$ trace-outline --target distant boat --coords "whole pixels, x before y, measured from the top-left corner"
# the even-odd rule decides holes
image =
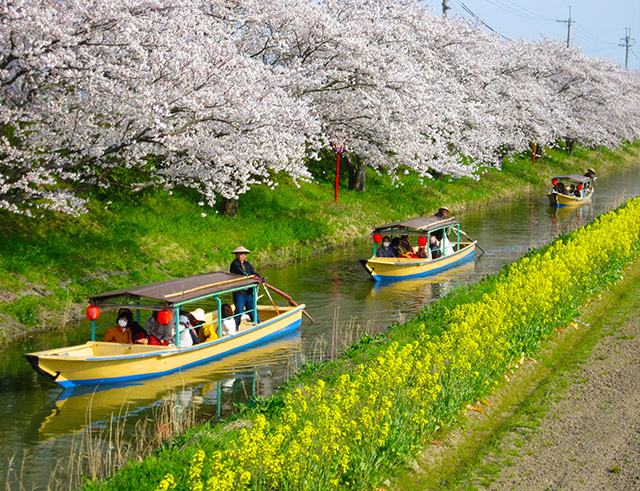
[[[232,292],[253,288],[254,299],[258,298],[257,291],[261,279],[220,272],[192,276],[175,280],[113,291],[92,297],[87,312],[91,319],[91,341],[83,344],[26,354],[24,356],[37,371],[65,388],[88,385],[129,382],[161,376],[218,359],[231,354],[248,349],[296,330],[301,324],[301,318],[305,306],[291,301],[289,306],[261,305],[255,304],[254,309],[258,310],[260,322],[255,324],[242,321],[238,333],[222,336],[222,303],[231,303]],[[101,309],[116,311],[124,306],[136,312],[139,320],[141,312],[160,311],[162,316],[158,315],[165,325],[171,323],[178,334],[182,329],[178,321],[180,313],[197,307],[206,310],[205,323],[217,327],[218,339],[193,345],[188,347],[117,343],[96,341],[96,321]]]
[[[547,194],[551,205],[559,207],[566,206],[576,206],[591,202],[592,197],[594,192],[593,181],[591,177],[576,174],[555,176],[551,180],[553,187],[552,191]],[[575,190],[572,194],[569,188],[573,185]]]
[[[376,227],[372,232],[374,243],[373,257],[359,261],[375,281],[387,281],[421,277],[432,275],[472,260],[476,249],[477,241],[463,240],[460,235],[467,235],[461,231],[459,221],[454,218],[442,218],[434,216],[416,218],[410,220],[390,223]],[[427,258],[418,258],[416,254],[418,249],[414,247],[414,257],[377,257],[376,253],[383,235],[394,236],[408,235],[410,237],[418,237],[418,244],[426,246]],[[440,242],[440,257],[434,258],[429,247],[430,238],[433,234],[442,238]]]

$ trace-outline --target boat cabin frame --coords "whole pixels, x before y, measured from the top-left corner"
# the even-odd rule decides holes
[[[427,243],[426,247],[427,251],[427,258],[431,260],[430,237],[436,232],[442,231],[444,237],[448,235],[449,231],[453,230],[456,236],[455,241],[455,250],[459,251],[461,242],[461,233],[460,222],[453,217],[449,218],[442,218],[434,215],[432,216],[415,218],[410,220],[394,222],[376,227],[371,231],[372,236],[377,234],[391,236],[389,237],[406,235],[415,237],[420,236],[426,237]],[[373,246],[373,256],[376,256],[378,245],[374,239]],[[440,252],[444,255],[445,242],[443,239],[440,243]]]
[[[594,179],[587,176],[576,174],[569,174],[565,175],[552,176],[551,180],[553,184],[554,179],[558,184],[562,183],[563,185],[566,183],[579,185],[583,186],[585,195],[588,191],[593,188]],[[571,196],[570,194],[561,192],[556,189],[557,184],[554,186],[553,192],[567,196]],[[567,187],[565,184],[565,189]]]
[[[112,310],[126,308],[136,311],[136,321],[140,323],[142,310],[153,311],[170,310],[172,315],[170,323],[174,322],[176,347],[180,349],[181,331],[179,320],[183,306],[191,304],[201,303],[208,300],[215,300],[217,309],[217,336],[222,339],[222,324],[224,320],[241,316],[248,312],[236,313],[232,316],[223,318],[222,311],[223,302],[221,296],[241,291],[252,290],[253,296],[253,307],[248,313],[258,316],[258,288],[261,282],[256,276],[243,276],[230,273],[217,272],[191,276],[184,278],[112,291],[90,297],[90,304],[106,310]],[[96,342],[96,334],[97,324],[96,320],[91,320],[91,340]],[[198,328],[208,323],[204,322],[191,328]]]

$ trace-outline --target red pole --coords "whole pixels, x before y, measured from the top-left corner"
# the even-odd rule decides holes
[[[536,160],[537,145],[536,143],[532,143],[531,145],[532,151],[532,164],[535,164]]]
[[[339,177],[340,175],[340,169],[341,153],[343,152],[337,151],[336,154],[336,175],[335,180],[334,201],[336,203],[338,203]]]

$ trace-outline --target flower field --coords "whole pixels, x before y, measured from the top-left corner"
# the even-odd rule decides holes
[[[403,325],[393,327],[386,335],[358,343],[339,360],[322,366],[309,376],[304,374],[275,396],[269,405],[245,412],[234,429],[206,428],[192,434],[188,444],[167,449],[141,463],[130,466],[102,485],[117,488],[132,481],[148,480],[149,489],[304,489],[371,488],[417,451],[423,441],[458,415],[463,407],[487,394],[509,368],[535,352],[541,341],[577,315],[578,308],[620,276],[622,267],[635,258],[640,237],[640,199],[635,199],[538,251],[533,251],[504,269],[500,274],[458,290]]]

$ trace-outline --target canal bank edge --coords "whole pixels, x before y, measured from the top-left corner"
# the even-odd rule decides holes
[[[367,193],[344,192],[338,205],[330,202],[330,185],[321,183],[283,184],[274,191],[259,187],[246,194],[241,201],[241,217],[230,218],[204,213],[191,197],[158,193],[131,204],[116,204],[103,200],[90,202],[90,213],[77,219],[58,217],[46,223],[0,213],[0,231],[6,239],[1,246],[0,279],[0,345],[43,331],[65,326],[82,319],[85,299],[94,292],[225,268],[229,250],[240,243],[256,250],[253,261],[258,267],[279,266],[361,240],[375,223],[431,213],[444,202],[460,217],[465,211],[491,203],[495,206],[533,191],[543,191],[548,185],[549,174],[579,172],[586,166],[596,167],[600,175],[640,163],[640,141],[614,150],[603,148],[596,150],[576,149],[571,156],[553,148],[533,166],[527,156],[512,159],[504,164],[503,170],[489,169],[479,180],[442,178],[424,183],[412,174],[394,184],[387,176],[371,175]]]
[[[208,471],[242,479],[256,479],[268,486],[271,472],[284,473],[272,485],[291,483],[288,471],[278,466],[297,464],[278,451],[279,463],[273,471],[263,452],[273,452],[281,431],[288,432],[294,424],[307,431],[306,419],[293,418],[292,407],[297,407],[308,395],[310,405],[302,404],[303,413],[330,410],[332,415],[351,418],[358,414],[333,406],[347,403],[351,399],[349,384],[342,388],[344,376],[357,387],[374,372],[382,372],[394,383],[389,385],[377,375],[372,382],[380,383],[402,400],[376,408],[374,414],[383,419],[390,408],[407,409],[403,387],[416,394],[406,396],[420,405],[431,404],[431,391],[421,385],[443,384],[444,399],[439,398],[428,418],[416,422],[422,430],[413,427],[411,413],[395,415],[390,441],[380,441],[379,431],[387,435],[382,419],[369,429],[374,432],[349,451],[350,458],[364,458],[345,468],[331,457],[315,461],[313,452],[307,456],[316,462],[311,482],[320,485],[319,478],[329,487],[344,485],[358,489],[378,484],[419,448],[420,435],[431,436],[442,426],[449,426],[466,403],[472,407],[477,396],[486,392],[504,371],[519,366],[520,352],[531,354],[537,351],[540,341],[574,318],[578,308],[619,279],[622,266],[638,258],[640,199],[596,219],[592,224],[575,231],[505,267],[502,272],[473,285],[460,288],[421,311],[417,317],[375,338],[358,343],[339,358],[307,370],[284,389],[257,407],[239,415],[240,422],[195,428],[172,447],[162,449],[155,456],[128,466],[100,488],[117,489],[155,474],[158,484],[164,473],[173,473],[179,483],[189,474],[194,449],[206,450]],[[550,273],[570,264],[581,270],[589,264],[591,273],[577,280],[567,272],[555,287],[540,289],[541,278],[551,278]],[[313,446],[324,445],[327,438],[337,446],[333,451],[344,457],[347,449],[331,431],[333,418],[317,428],[319,441],[311,440]],[[504,301],[523,314],[522,306],[529,305],[529,313],[511,321],[511,328],[494,321],[508,310]],[[361,403],[373,397],[380,403],[385,400],[375,385],[368,384]],[[426,359],[434,359],[439,382],[432,380],[433,374]],[[236,469],[238,462],[252,462],[257,457],[256,467]],[[326,465],[344,475],[319,474]],[[347,433],[368,431],[366,425],[352,427]],[[482,327],[466,325],[475,316]],[[495,308],[494,302],[502,302],[505,311]],[[278,424],[281,409],[288,416]],[[520,285],[521,292],[515,296],[514,285]],[[603,237],[610,246],[602,251]],[[490,336],[491,330],[506,338]],[[421,350],[430,354],[422,361]],[[562,299],[556,297],[559,290],[565,294]],[[254,445],[261,440],[267,448]],[[473,343],[482,344],[469,352]],[[490,354],[500,345],[500,353]],[[405,364],[422,363],[411,368]],[[238,452],[238,460],[229,456]],[[418,383],[416,375],[425,379]]]
[[[444,429],[425,445],[408,466],[386,481],[385,488],[397,490],[430,489],[522,488],[557,489],[559,484],[533,480],[517,483],[509,479],[526,458],[528,468],[547,475],[555,473],[536,462],[536,455],[530,448],[532,440],[538,440],[538,446],[551,447],[562,444],[557,439],[544,435],[546,441],[541,442],[540,427],[551,415],[550,410],[568,398],[572,388],[587,382],[578,372],[592,372],[594,351],[607,338],[616,338],[619,349],[621,342],[632,338],[623,332],[630,323],[640,322],[640,258],[623,270],[623,277],[619,282],[584,306],[578,319],[558,331],[542,345],[538,356],[526,359],[519,367],[514,367],[491,395],[467,408],[452,427]],[[600,471],[610,474],[608,485],[612,485],[614,479],[626,489],[623,483],[633,479],[633,475],[622,475],[624,463],[602,462],[603,469],[591,468],[588,473]],[[584,462],[588,456],[563,457],[575,459],[577,463]],[[554,468],[564,468],[561,458],[554,461]],[[577,487],[591,487],[588,482],[574,483]],[[583,415],[584,407],[574,407],[577,415]],[[640,460],[636,460],[636,473],[640,469]],[[611,426],[622,423],[611,419]],[[592,397],[597,399],[600,394],[592,393]],[[524,472],[517,474],[522,481]],[[572,484],[565,482],[559,488]],[[600,482],[598,488],[608,483]],[[579,425],[572,425],[574,432]],[[578,453],[586,448],[577,448]]]

